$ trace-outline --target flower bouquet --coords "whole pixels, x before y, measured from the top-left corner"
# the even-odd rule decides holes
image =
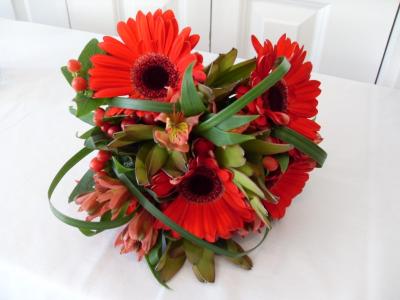
[[[86,215],[86,221],[64,215],[50,201],[50,208],[57,218],[69,225],[76,227],[85,235],[91,236],[108,229],[122,227],[114,242],[122,253],[136,252],[139,260],[144,257],[155,278],[164,286],[188,260],[196,277],[203,282],[215,282],[214,255],[223,256],[244,269],[251,269],[252,262],[248,254],[262,243],[271,227],[272,221],[283,217],[293,198],[300,193],[314,167],[321,167],[327,155],[317,144],[322,140],[318,133],[320,127],[315,121],[320,82],[310,79],[312,64],[305,61],[306,51],[284,35],[274,45],[268,40],[262,43],[253,36],[251,40],[256,53],[255,58],[236,63],[237,50],[233,49],[225,54],[221,54],[208,66],[204,67],[201,54],[192,51],[200,39],[188,26],[180,31],[173,12],[157,10],[153,13],[138,12],[135,19],[118,23],[117,29],[120,39],[106,36],[101,43],[94,39],[87,44],[77,60],[72,59],[60,70],[76,93],[70,113],[92,126],[88,131],[79,136],[84,142],[84,148],[69,159],[57,174],[49,188],[49,201],[55,188],[65,174],[84,157],[95,151],[88,170],[77,183],[69,197],[69,202],[75,202]],[[260,240],[253,248],[244,250],[237,241],[250,234],[260,234]]]

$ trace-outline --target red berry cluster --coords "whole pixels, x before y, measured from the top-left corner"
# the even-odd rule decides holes
[[[71,84],[73,88],[76,92],[81,92],[87,89],[87,83],[86,79],[78,75],[78,72],[81,70],[82,66],[80,62],[78,60],[74,59],[70,59],[67,64],[67,68],[70,73],[71,71],[72,76],[74,77],[71,83]]]
[[[125,129],[126,126],[136,124],[137,122],[136,118],[132,116],[125,117],[121,122],[120,125],[112,124],[103,120],[105,115],[105,110],[101,108],[97,108],[94,113],[93,120],[96,126],[100,127],[101,130],[109,136],[112,137],[115,133]]]
[[[102,171],[106,166],[107,162],[109,161],[111,157],[111,153],[108,151],[103,150],[99,150],[99,151],[96,157],[93,158],[90,163],[90,169],[95,172],[97,173]]]

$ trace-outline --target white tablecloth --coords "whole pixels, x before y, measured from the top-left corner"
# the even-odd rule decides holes
[[[317,74],[314,76],[323,82],[318,117],[325,140],[322,145],[330,153],[324,168],[315,170],[302,195],[295,200],[284,219],[275,224],[265,243],[251,254],[255,266],[250,272],[240,269],[218,256],[216,263],[216,284],[202,284],[196,280],[188,263],[170,283],[173,292],[162,288],[153,278],[145,262],[136,262],[135,254],[121,255],[113,246],[116,229],[89,238],[85,237],[77,230],[58,221],[49,210],[46,195],[48,185],[60,166],[82,146],[81,141],[74,137],[76,131],[81,132],[87,127],[68,113],[73,92],[59,72],[59,67],[69,59],[77,56],[84,45],[94,34],[0,19],[0,138],[1,142],[0,259],[0,299],[108,299],[282,299],[400,299],[400,245],[399,222],[400,208],[399,169],[400,91]],[[57,206],[74,215],[77,207],[65,204],[74,179],[79,177],[88,168],[85,160],[64,180],[55,195]],[[245,246],[254,245],[256,238],[244,241]]]

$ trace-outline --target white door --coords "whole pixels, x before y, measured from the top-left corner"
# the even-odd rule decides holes
[[[210,51],[210,24],[211,0],[105,0],[0,0],[0,16],[57,26],[68,27],[75,29],[111,35],[116,35],[116,23],[121,20],[125,20],[130,17],[135,17],[138,10],[146,11],[154,11],[159,8],[164,9],[172,9],[175,14],[182,29],[185,26],[191,26],[193,31],[201,35],[201,40],[195,49],[207,51]]]
[[[225,52],[233,46],[238,48],[239,55],[246,58],[254,55],[249,36],[254,33],[259,39],[269,38],[275,41],[284,33],[303,44],[308,51],[308,58],[313,62],[315,71],[337,76],[361,81],[374,83],[376,78],[396,12],[399,0],[251,0],[214,0],[212,4],[212,21],[211,52]]]

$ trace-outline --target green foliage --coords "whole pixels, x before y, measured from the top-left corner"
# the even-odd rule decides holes
[[[215,145],[220,147],[228,145],[240,144],[247,141],[254,139],[255,137],[251,135],[240,134],[236,133],[227,132],[223,131],[216,127],[215,127],[200,133],[200,135],[201,135],[215,144]]]
[[[237,168],[243,166],[246,162],[246,160],[244,156],[245,152],[244,151],[238,144],[224,147],[218,147],[215,152],[216,157],[220,166],[222,166],[228,168],[232,167],[233,168]]]
[[[295,148],[302,152],[306,154],[310,157],[317,162],[317,167],[322,167],[327,157],[327,153],[321,148],[316,144],[302,135],[291,129],[286,127],[277,127],[272,131],[272,135],[287,143],[293,144]]]
[[[217,59],[212,62],[205,70],[207,74],[206,85],[207,85],[213,88],[219,88],[235,84],[244,79],[249,77],[250,73],[254,70],[255,66],[255,59],[250,59],[234,65],[237,57],[237,50],[233,48],[232,50],[225,54],[220,54]]]
[[[170,103],[150,100],[134,99],[128,98],[117,97],[110,99],[106,99],[105,104],[113,107],[117,107],[121,108],[138,110],[143,111],[157,112],[172,113],[175,109],[175,111],[179,111],[179,106],[175,103]]]
[[[156,128],[154,125],[136,124],[125,126],[124,130],[114,134],[113,139],[108,145],[109,148],[117,148],[139,142],[153,139],[153,132]]]
[[[90,192],[93,191],[94,187],[94,182],[93,175],[94,175],[93,171],[89,169],[83,176],[79,181],[71,193],[68,199],[68,203],[74,201],[76,197],[84,193]]]
[[[86,45],[82,51],[78,59],[82,66],[82,68],[80,72],[80,75],[86,77],[86,80],[88,77],[87,72],[92,66],[90,59],[93,55],[98,54],[104,54],[105,52],[101,49],[98,46],[98,42],[99,43],[97,39],[91,39]]]
[[[254,139],[254,140],[249,141],[242,144],[243,149],[247,152],[256,153],[263,155],[271,155],[279,153],[287,152],[293,149],[293,145],[289,144],[277,144],[264,141],[258,139]]]
[[[194,64],[195,63],[191,63],[185,71],[182,83],[182,89],[180,101],[180,106],[182,111],[186,117],[202,114],[206,109],[203,103],[202,99],[198,93],[195,86],[192,75]]]

